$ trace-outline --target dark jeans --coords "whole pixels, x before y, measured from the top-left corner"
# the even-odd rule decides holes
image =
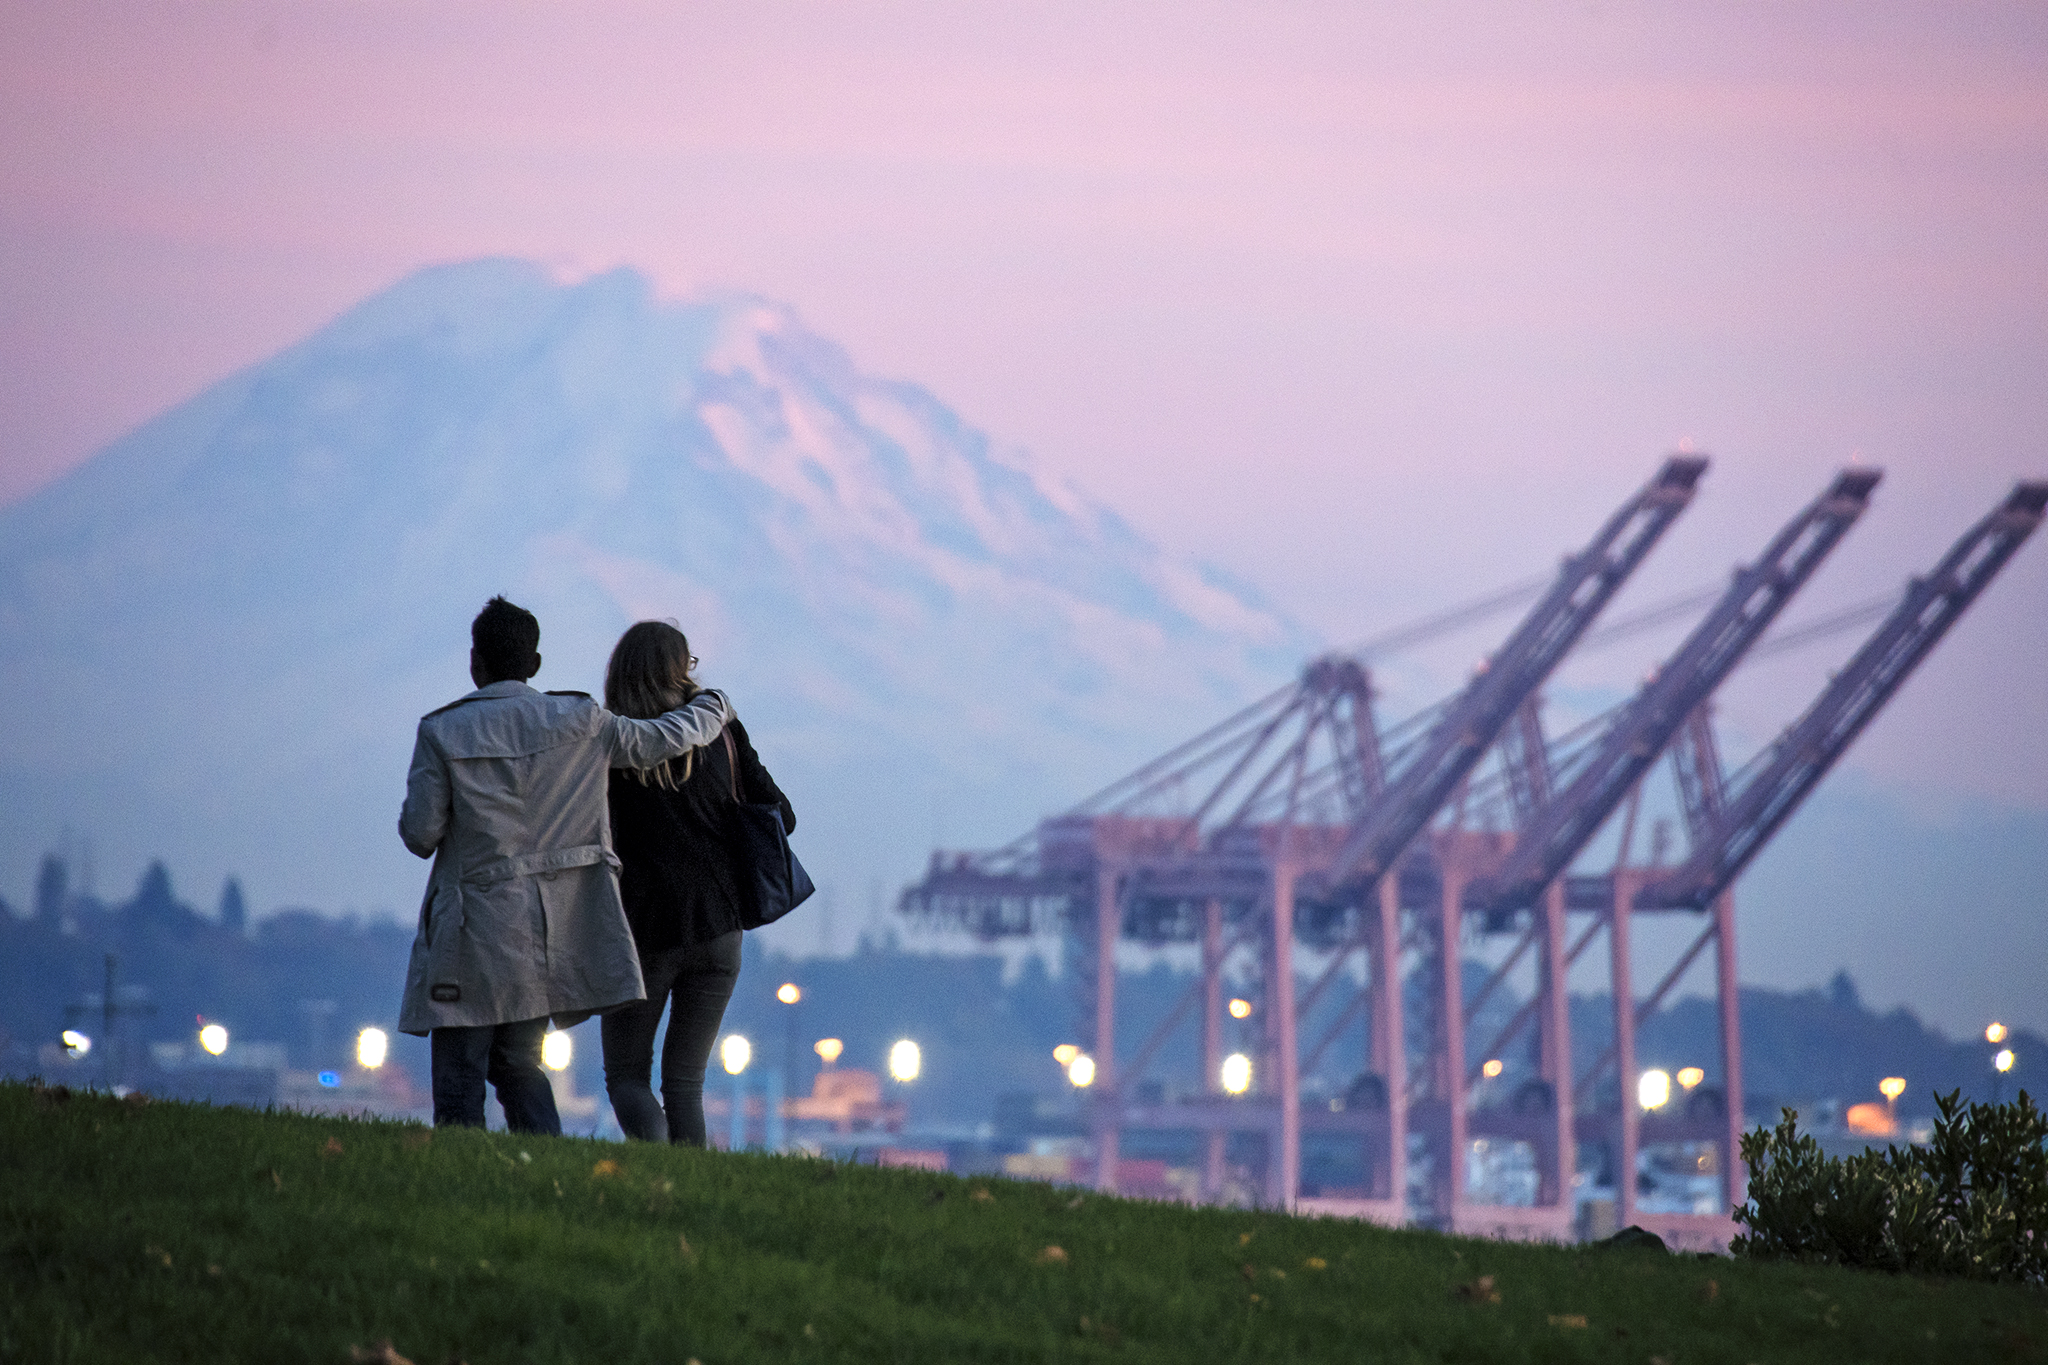
[[[648,999],[610,1012],[602,1018],[602,1040],[607,1094],[627,1137],[699,1146],[707,1144],[702,1099],[707,1063],[741,966],[742,932],[736,930],[709,940],[661,952],[641,962]],[[670,1005],[670,1022],[663,1041],[661,1099],[658,1103],[650,1086],[654,1039],[665,1005]]]
[[[431,1034],[432,1080],[435,1126],[485,1126],[485,1082],[494,1086],[511,1131],[559,1136],[561,1127],[553,1090],[541,1066],[542,1041],[549,1021],[543,1018],[501,1025],[437,1028]]]

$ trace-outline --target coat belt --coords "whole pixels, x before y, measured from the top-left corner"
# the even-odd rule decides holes
[[[620,861],[611,850],[598,843],[498,858],[465,870],[461,879],[465,884],[487,885],[520,877],[553,872],[603,863],[615,870],[620,869]]]

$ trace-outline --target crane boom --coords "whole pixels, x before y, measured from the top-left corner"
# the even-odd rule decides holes
[[[1328,874],[1331,884],[1373,879],[1391,867],[1499,736],[1517,709],[1546,679],[1691,500],[1708,460],[1697,455],[1670,456],[1656,475],[1613,515],[1583,552],[1566,559],[1554,583],[1513,634],[1419,744],[1417,753],[1356,825]]]
[[[1931,573],[1910,583],[1898,607],[1832,681],[1808,711],[1778,741],[1769,762],[1723,805],[1707,837],[1682,866],[1643,885],[1634,902],[1642,907],[1705,909],[1757,854],[2040,523],[2048,504],[2048,482],[2021,482],[2000,505],[1965,533]]]
[[[1882,473],[1871,469],[1847,469],[1779,531],[1755,562],[1736,571],[1727,592],[1678,649],[1620,713],[1565,790],[1527,821],[1512,853],[1491,885],[1474,888],[1471,898],[1488,910],[1510,910],[1533,904],[1553,880],[1567,869],[1669,744],[1689,714],[1719,686],[1860,517]]]

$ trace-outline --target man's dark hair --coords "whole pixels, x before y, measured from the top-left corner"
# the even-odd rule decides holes
[[[536,617],[530,612],[513,604],[501,595],[491,598],[474,619],[472,625],[472,643],[480,662],[498,679],[526,680],[536,672],[540,628]]]

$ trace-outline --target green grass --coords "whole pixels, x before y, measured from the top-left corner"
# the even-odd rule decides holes
[[[949,1361],[1624,1361],[1641,1363],[2048,1360],[2048,1294],[2029,1289],[1678,1256],[1503,1244],[1234,1210],[1200,1210],[1098,1197],[1038,1184],[856,1167],[811,1160],[465,1132],[160,1103],[145,1105],[0,1087],[0,1361],[348,1361],[352,1348],[385,1341],[421,1365],[534,1362]],[[1457,1293],[1487,1275],[1498,1298]]]

